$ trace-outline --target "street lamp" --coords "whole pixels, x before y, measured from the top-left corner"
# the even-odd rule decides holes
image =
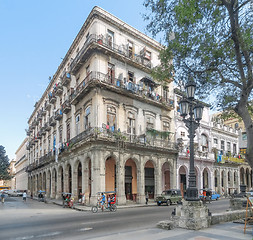
[[[194,144],[195,130],[199,127],[200,123],[198,122],[202,119],[203,109],[203,105],[202,105],[194,100],[194,96],[196,87],[196,85],[194,81],[191,80],[185,85],[187,98],[183,98],[179,103],[180,110],[180,114],[183,118],[183,120],[188,130],[189,135],[188,136],[190,140],[190,159],[189,182],[188,187],[186,190],[186,200],[189,201],[199,201],[198,194],[198,190],[196,186],[196,176],[194,166]],[[188,114],[189,114],[189,118],[186,118]]]

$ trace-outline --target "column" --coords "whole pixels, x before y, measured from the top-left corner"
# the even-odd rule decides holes
[[[138,166],[136,166],[137,168],[137,199],[137,203],[144,204],[145,202],[145,175],[144,166],[145,168],[144,162],[144,158],[145,157],[141,156],[138,162],[139,162]]]
[[[55,198],[55,171],[54,168],[51,172],[51,198]]]
[[[61,168],[59,169],[58,167],[57,176],[57,180],[56,185],[57,183],[57,188],[56,197],[54,198],[58,199],[62,199],[62,178],[61,180],[62,176],[62,171],[64,170],[60,170]]]
[[[116,162],[116,166],[117,190],[117,201],[119,205],[123,205],[126,204],[125,187],[125,167],[124,163],[123,154],[119,153],[118,160]]]
[[[162,168],[160,159],[157,159],[157,163],[155,171],[155,188],[154,199],[159,195],[161,194],[162,190],[162,175],[165,173],[161,170]],[[171,169],[170,171],[171,175],[173,172]],[[161,160],[163,160],[162,158]],[[172,184],[171,186],[173,186]]]
[[[78,184],[77,180],[78,176],[78,168],[77,170],[78,166],[74,163],[76,163],[76,158],[74,162],[73,162],[71,170],[72,170],[72,197],[76,200],[78,200],[78,188],[77,184]]]
[[[50,176],[50,171],[47,170],[46,173],[46,197],[49,198],[51,197],[51,191]]]
[[[82,167],[82,193],[85,194],[85,204],[89,204],[89,160],[84,158],[84,156],[82,160],[81,159]]]
[[[90,202],[93,206],[94,205],[97,203],[97,193],[102,191],[105,190],[101,188],[100,173],[99,161],[100,159],[100,152],[96,151],[95,151],[93,153],[92,151],[91,168],[91,195]]]

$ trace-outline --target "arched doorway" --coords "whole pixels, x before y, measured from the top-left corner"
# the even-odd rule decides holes
[[[42,185],[42,190],[45,191],[46,191],[47,188],[46,183],[46,172],[43,172],[43,176]]]
[[[59,170],[59,175],[58,173],[60,184],[60,192],[63,193],[64,191],[64,179],[63,168],[64,167],[60,166],[58,172]]]
[[[148,193],[149,197],[149,199],[154,199],[155,185],[154,169],[154,165],[153,164],[151,160],[147,161],[144,168],[145,178],[144,183],[145,181],[145,193]]]
[[[245,179],[244,168],[242,168],[244,167],[240,168],[240,184],[243,185],[245,184]]]
[[[205,189],[209,188],[209,177],[207,168],[206,167],[203,171],[203,188],[207,188]]]
[[[170,179],[171,177],[170,166],[168,162],[167,162],[163,164],[162,169],[162,188],[163,192],[165,190],[167,190],[171,188],[171,179]]]
[[[125,167],[125,191],[126,199],[129,200],[136,201],[137,191],[137,168],[135,163],[132,159],[128,159],[126,162]]]
[[[179,180],[181,193],[183,197],[184,197],[184,196],[186,193],[187,183],[186,168],[185,166],[181,166],[179,169]]]
[[[215,170],[214,175],[214,189],[217,193],[218,191],[218,170]]]
[[[77,168],[77,174],[78,172],[77,176],[78,180],[77,178],[78,193],[78,198],[79,200],[82,196],[82,165],[80,161]]]
[[[105,190],[108,191],[115,191],[116,187],[116,162],[114,158],[112,157],[110,157],[106,160],[105,165]]]
[[[72,193],[72,171],[71,166],[72,165],[68,164],[66,170],[67,168],[67,188],[66,188],[68,193]]]

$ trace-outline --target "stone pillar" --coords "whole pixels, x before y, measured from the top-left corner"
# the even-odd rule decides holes
[[[56,181],[55,176],[55,172],[54,168],[51,172],[51,198],[55,198],[55,183],[56,185],[55,179]]]
[[[172,220],[174,221],[174,226],[191,230],[198,230],[203,228],[207,228],[210,226],[211,222],[211,216],[209,216],[208,212],[208,208],[206,204],[205,203],[204,205],[202,201],[188,201],[182,200],[182,205],[177,205],[176,207],[176,211],[174,216],[172,216]]]
[[[224,193],[226,197],[228,194],[228,176],[227,169],[225,169],[224,172]]]
[[[86,159],[82,159],[82,193],[85,193],[85,204],[89,204],[89,190],[90,192],[89,185],[89,161]]]
[[[155,188],[154,199],[159,195],[162,193],[162,179],[164,172],[160,170],[162,169],[161,164],[161,162],[158,158],[157,160],[157,165],[155,171]],[[173,171],[170,171],[171,175]],[[174,174],[173,175],[174,177]]]
[[[100,158],[100,154],[98,151],[94,151],[92,154],[91,165],[91,193],[90,204],[92,205],[96,205],[97,201],[97,193],[102,191],[105,189],[101,189],[100,172],[100,166],[99,162]]]
[[[141,156],[138,162],[139,162],[139,166],[137,166],[137,197],[136,202],[142,204],[146,203],[145,202],[145,171],[144,158],[145,157]]]
[[[123,205],[126,204],[125,187],[125,166],[123,156],[120,152],[119,154],[119,157],[117,161],[116,162],[116,178],[117,178],[116,182],[117,186],[117,202],[119,205]]]
[[[217,172],[217,182],[218,192],[220,195],[222,191],[221,190],[221,178],[220,167]]]
[[[65,165],[63,169],[64,173],[63,171],[64,178],[63,182],[64,180],[64,185],[63,189],[65,193],[68,192],[69,192],[69,171],[68,173],[69,169],[65,163]]]
[[[57,176],[57,183],[56,181],[57,186],[57,190],[55,198],[57,199],[61,199],[62,197],[61,184],[62,186],[61,176],[62,178],[61,174],[63,172],[59,170],[59,169],[58,167]]]
[[[72,197],[76,200],[78,200],[78,180],[77,182],[78,176],[78,167],[75,163],[77,162],[75,160],[73,164],[72,165],[72,169],[71,167],[72,173]]]
[[[49,171],[46,171],[46,197],[49,198],[50,198],[51,194],[51,190],[50,179],[50,175]]]
[[[177,184],[177,167],[176,156],[175,159],[172,159],[173,162],[172,167],[173,165],[172,174],[172,179],[173,177],[172,181],[172,185],[171,183],[172,188],[176,189],[177,185],[176,182]],[[161,190],[159,194],[162,192]],[[180,187],[179,188],[180,190]]]

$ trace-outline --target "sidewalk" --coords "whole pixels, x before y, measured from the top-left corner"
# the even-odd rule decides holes
[[[117,204],[117,209],[133,208],[138,207],[156,206],[158,205],[154,202],[150,202],[152,203],[148,203],[148,205],[144,204],[139,204],[127,203],[126,205],[122,205],[118,206]],[[75,203],[73,208],[79,211],[91,211],[91,206],[85,206],[79,203]],[[62,206],[62,200],[51,199],[53,200],[48,200],[48,203],[51,203]]]

